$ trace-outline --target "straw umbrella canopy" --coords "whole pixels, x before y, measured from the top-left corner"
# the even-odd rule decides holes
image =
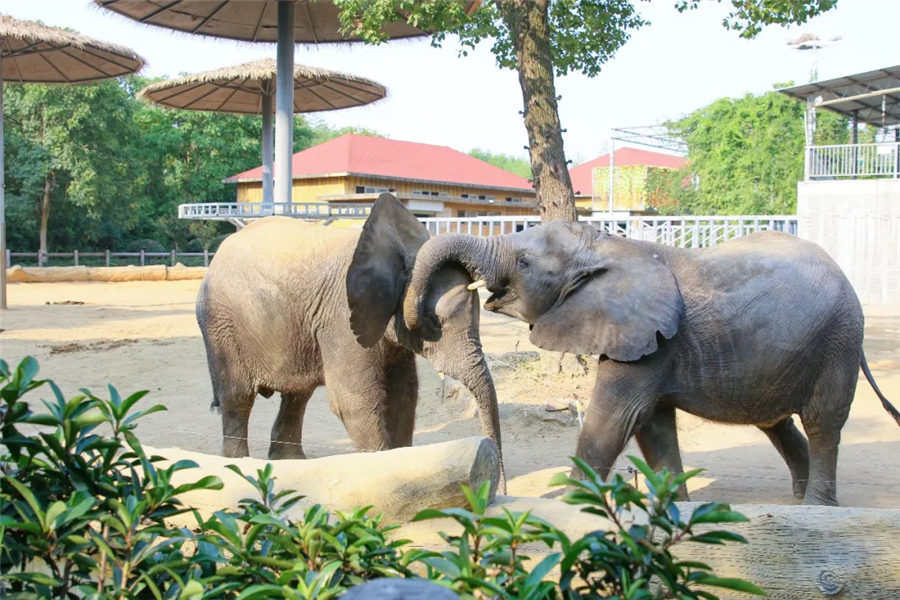
[[[278,202],[290,202],[292,176],[290,163],[293,148],[292,97],[289,82],[290,74],[294,72],[294,43],[315,44],[358,42],[361,38],[341,35],[340,10],[333,2],[320,0],[94,0],[95,4],[116,13],[142,23],[193,34],[252,42],[277,42],[278,91],[276,95],[276,160],[280,166],[275,183],[275,196]],[[398,11],[396,21],[386,25],[383,30],[390,39],[423,37],[431,33],[407,24],[404,16]],[[465,1],[466,9],[471,12],[479,5],[480,1]]]
[[[239,114],[262,115],[263,203],[273,204],[273,133],[272,129],[273,99],[276,89],[277,68],[274,59],[263,59],[257,61],[155,83],[143,89],[137,97],[171,108]],[[345,109],[370,104],[386,97],[387,92],[384,86],[368,79],[296,64],[294,68],[292,109],[295,114]]]
[[[0,14],[0,308],[5,309],[7,305],[6,292],[6,239],[5,220],[3,144],[2,89],[4,81],[15,83],[60,84],[86,83],[115,78],[137,72],[144,66],[144,60],[128,48],[95,40],[82,35],[28,21],[19,20]]]

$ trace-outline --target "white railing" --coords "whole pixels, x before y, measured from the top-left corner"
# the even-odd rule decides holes
[[[700,216],[696,217],[630,217],[623,219],[612,219],[601,217],[584,217],[579,221],[589,223],[598,230],[615,235],[674,246],[695,248],[711,246],[733,238],[762,231],[780,231],[797,235],[797,216]],[[448,233],[460,233],[484,237],[518,232],[539,224],[541,220],[536,216],[453,218],[426,218],[420,219],[432,235]]]
[[[181,204],[178,209],[178,217],[184,219],[223,220],[258,218],[275,215],[287,216],[310,219],[348,218],[362,218],[367,217],[371,209],[372,204],[361,204],[339,203],[332,204],[322,203],[298,203],[293,202],[268,204],[258,203],[207,203]]]
[[[819,146],[806,147],[805,168],[805,180],[863,177],[896,178],[900,177],[900,143],[896,142],[881,143]]]

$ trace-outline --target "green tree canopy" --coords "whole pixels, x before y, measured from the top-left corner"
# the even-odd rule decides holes
[[[468,153],[474,157],[524,178],[531,179],[532,177],[531,167],[529,161],[525,158],[499,153],[495,153],[475,148]]]
[[[465,14],[464,3],[451,0],[420,2],[413,0],[335,0],[342,10],[341,17],[345,31],[355,33],[370,43],[379,43],[387,38],[382,26],[403,14],[413,26],[434,31],[432,43],[437,46],[450,34],[457,34],[464,48],[471,48],[488,39],[499,66],[517,70],[523,97],[525,127],[528,133],[531,168],[543,220],[576,218],[574,195],[564,151],[554,78],[573,71],[595,76],[637,29],[648,23],[638,15],[634,0],[483,0],[471,15]],[[729,0],[732,8],[722,24],[745,38],[754,37],[765,24],[799,24],[836,5],[837,0]],[[681,12],[699,7],[699,0],[677,0],[674,7]]]
[[[674,211],[693,214],[794,214],[796,210],[797,184],[804,176],[804,105],[785,95],[773,91],[762,95],[749,94],[739,98],[722,98],[676,121],[666,124],[669,130],[686,141],[689,149],[689,171],[671,179],[680,188],[686,177],[695,177],[696,187],[674,190],[679,202]],[[848,122],[835,113],[820,111],[817,117],[817,144],[840,144],[849,142]]]

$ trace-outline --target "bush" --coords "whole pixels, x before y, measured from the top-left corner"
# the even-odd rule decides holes
[[[151,239],[138,239],[127,244],[124,251],[127,252],[141,252],[142,250],[146,253],[163,253],[168,251],[162,244],[155,240]]]
[[[71,598],[294,598],[328,600],[361,583],[380,577],[426,577],[466,598],[545,599],[615,598],[641,600],[668,598],[716,600],[712,593],[695,589],[700,585],[763,593],[758,588],[739,580],[715,578],[706,564],[676,561],[670,549],[684,542],[716,544],[744,539],[727,531],[694,532],[696,525],[745,521],[743,516],[716,502],[700,506],[685,523],[674,503],[678,486],[697,472],[679,475],[653,473],[643,462],[633,458],[654,494],[645,496],[618,477],[605,484],[582,462],[575,462],[588,476],[584,482],[556,476],[554,484],[573,486],[563,501],[584,507],[583,512],[604,516],[616,525],[615,530],[594,532],[572,541],[562,531],[528,513],[488,516],[488,485],[475,492],[465,489],[471,509],[423,510],[416,519],[452,519],[462,527],[460,535],[442,534],[450,549],[441,553],[405,548],[407,541],[388,541],[394,528],[369,515],[369,507],[332,515],[320,506],[309,507],[296,522],[287,513],[302,497],[291,491],[276,492],[270,465],[250,476],[230,465],[255,488],[259,497],[242,500],[236,510],[223,510],[204,520],[194,511],[198,526],[193,530],[167,527],[166,518],[192,511],[178,498],[190,490],[220,490],[223,482],[213,475],[176,487],[170,483],[175,472],[198,467],[191,461],[180,461],[162,469],[159,456],[148,456],[134,432],[139,418],[164,409],[160,404],[138,412],[133,410],[145,391],[124,398],[110,385],[108,400],[85,391],[67,401],[54,383],[37,380],[38,363],[29,356],[13,372],[0,360],[0,442],[7,452],[0,460],[0,596]],[[43,401],[46,412],[34,413],[22,397],[45,384],[52,390],[53,401]],[[523,547],[538,542],[555,551],[529,569]],[[649,524],[626,527],[621,520],[623,510],[646,513]],[[23,434],[22,425],[44,427],[43,431]],[[547,577],[558,566],[559,577]]]
[[[202,253],[204,249],[201,240],[197,238],[194,238],[185,245],[184,250],[186,252],[197,252]]]

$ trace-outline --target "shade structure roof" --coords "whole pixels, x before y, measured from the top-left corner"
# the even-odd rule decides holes
[[[139,93],[139,97],[171,108],[244,114],[262,114],[262,96],[275,94],[276,80],[276,62],[271,59],[263,59],[249,63],[159,82],[146,87]],[[386,88],[376,82],[359,77],[295,64],[293,108],[295,113],[304,113],[344,109],[373,103],[386,97]]]
[[[534,193],[533,186],[524,178],[471,156],[448,147],[353,134],[347,134],[294,154],[292,164],[292,178],[334,177],[351,175],[393,180],[415,181],[425,183],[486,188],[515,192]],[[259,167],[224,179],[226,183],[261,181],[263,168]]]
[[[67,84],[94,82],[122,76],[137,72],[144,66],[145,60],[127,48],[93,39],[86,36],[33,22],[20,20],[0,14],[0,56],[3,62],[2,72],[4,81],[14,83]]]
[[[275,42],[277,38],[277,0],[93,0],[97,5],[142,23],[199,35],[255,42]],[[296,43],[322,44],[361,41],[359,37],[343,36],[340,32],[339,8],[329,1],[298,0],[296,4],[294,29]],[[414,38],[431,34],[408,24],[403,15],[398,12],[397,21],[385,25],[383,30],[391,39]],[[473,10],[480,3],[467,1],[466,10]]]
[[[627,147],[616,149],[613,162],[615,167],[621,167],[639,165],[675,169],[680,169],[686,164],[687,160],[683,157]],[[593,192],[593,168],[609,167],[609,153],[594,159],[570,168],[569,172],[574,192],[581,195],[590,196]]]
[[[879,127],[883,127],[900,124],[900,65],[872,71],[780,89],[779,92],[805,102],[812,96],[815,106],[835,112],[850,119],[856,110],[860,122]]]

